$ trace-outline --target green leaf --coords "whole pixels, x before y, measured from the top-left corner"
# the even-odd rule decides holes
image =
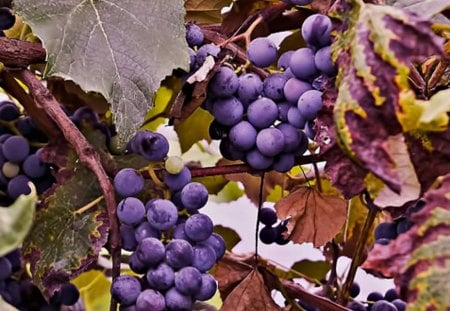
[[[111,297],[110,292],[111,282],[106,276],[104,272],[96,270],[90,270],[90,271],[83,273],[76,278],[72,282],[79,290],[81,296],[83,300],[86,311],[105,311],[109,310],[109,304]]]
[[[20,195],[10,207],[0,207],[0,257],[8,253],[21,245],[32,226],[36,203],[38,199],[34,185],[30,194],[26,195]]]
[[[18,14],[23,16],[26,22],[30,24],[34,33],[40,37],[47,51],[47,61],[46,76],[59,76],[76,82],[86,91],[100,92],[112,106],[112,111],[120,141],[123,145],[130,138],[143,122],[147,112],[152,106],[155,91],[159,88],[161,80],[172,72],[175,67],[188,68],[189,59],[187,45],[185,41],[184,8],[182,0],[155,0],[151,1],[141,0],[126,1],[120,0],[78,0],[50,1],[18,0],[14,4]]]
[[[209,23],[207,24],[216,23],[221,23],[222,20],[221,9],[231,4],[233,0],[185,0],[186,18],[187,21],[192,21],[198,23]]]
[[[192,181],[201,183],[208,189],[208,193],[211,194],[216,194],[220,192],[225,186],[228,182],[223,175],[214,175],[216,176],[212,176],[198,177],[192,178]]]
[[[312,278],[320,281],[326,278],[326,275],[331,268],[331,263],[324,261],[313,261],[305,259],[297,262],[292,265],[291,270],[295,271]]]
[[[389,2],[395,7],[402,8],[413,13],[418,14],[421,16],[427,17],[429,18],[436,14],[441,12],[450,7],[450,0],[395,0]]]
[[[226,249],[230,251],[234,248],[234,246],[240,242],[241,238],[236,231],[228,227],[227,227],[220,225],[216,225],[214,228],[214,232],[220,235],[224,238],[226,245]]]
[[[214,199],[215,202],[223,203],[224,202],[231,202],[236,200],[243,196],[245,192],[242,188],[240,188],[238,183],[236,182],[229,181],[222,189],[217,195]]]
[[[450,97],[450,88],[439,92],[432,96],[429,101],[418,101],[418,105],[422,106],[423,111],[419,119],[419,126],[418,126],[421,130],[436,131],[442,131],[447,129],[449,121],[450,103],[449,99]]]
[[[181,152],[184,153],[190,149],[192,145],[201,140],[204,139],[209,142],[212,140],[209,136],[209,126],[214,118],[210,113],[203,109],[198,108],[186,119],[181,123],[174,127],[178,135],[181,148]]]

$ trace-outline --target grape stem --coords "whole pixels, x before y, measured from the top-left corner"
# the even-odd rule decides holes
[[[112,274],[113,279],[117,277],[120,273],[121,240],[118,221],[116,215],[116,204],[114,188],[101,163],[99,155],[65,113],[62,109],[60,105],[51,93],[33,73],[27,70],[21,70],[14,73],[28,88],[37,106],[43,108],[51,119],[55,122],[68,142],[73,146],[81,162],[92,171],[97,177],[103,192],[106,204],[110,229],[109,242],[113,265]],[[116,310],[117,306],[117,301],[111,300],[110,310]]]
[[[4,67],[21,68],[25,68],[29,65],[35,63],[41,63],[45,62],[46,52],[40,43],[35,43],[14,39],[4,37],[0,37],[0,62],[6,66]]]
[[[79,209],[73,212],[73,214],[81,214],[97,205],[100,202],[104,199],[104,196],[102,195],[95,199],[90,202]]]
[[[254,261],[255,267],[258,263],[258,256],[259,236],[259,228],[260,224],[261,210],[264,200],[263,196],[264,188],[264,181],[265,173],[263,172],[260,177],[260,183],[258,199],[258,205],[256,221],[255,234],[255,254]]]

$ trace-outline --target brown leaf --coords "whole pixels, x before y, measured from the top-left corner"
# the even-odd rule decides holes
[[[234,289],[223,303],[221,310],[226,311],[232,310],[235,311],[269,311],[282,310],[279,306],[275,304],[266,285],[262,276],[257,269],[253,269]]]
[[[321,246],[333,238],[341,229],[345,222],[347,205],[346,201],[339,197],[334,195],[325,195],[313,188],[307,187],[301,187],[276,203],[275,206],[279,218],[283,220],[290,217],[287,227],[288,229],[287,234],[294,243],[312,242],[316,246]]]
[[[194,21],[198,23],[220,23],[222,20],[221,9],[226,6],[230,5],[231,0],[185,0],[186,18],[184,18],[188,21]]]
[[[233,5],[231,9],[225,16],[222,23],[222,32],[227,35],[229,35],[233,33],[245,22],[248,17],[257,11],[264,8],[268,3],[264,0],[238,0],[233,2]]]
[[[253,268],[250,264],[254,258],[254,254],[240,255],[233,254],[228,252],[218,263],[216,267],[214,275],[217,281],[222,300],[225,300],[228,296],[241,281],[251,272]]]

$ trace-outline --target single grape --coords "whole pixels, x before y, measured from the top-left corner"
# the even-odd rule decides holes
[[[0,30],[6,30],[11,28],[14,26],[16,19],[14,14],[12,10],[6,7],[0,7]]]
[[[170,289],[165,293],[165,296],[166,306],[169,310],[186,311],[191,311],[193,303],[192,299],[190,295],[185,295],[181,293],[174,287]]]
[[[337,71],[332,61],[331,57],[331,53],[330,46],[326,46],[316,51],[315,56],[315,64],[317,68],[319,70],[327,75],[332,76],[336,75]]]
[[[181,189],[191,181],[191,173],[189,169],[185,165],[178,174],[172,174],[168,172],[164,172],[163,176],[164,182],[169,188],[170,190],[175,191],[181,190]]]
[[[310,4],[311,2],[312,4],[312,0],[289,0],[292,4],[297,5],[301,5],[301,6]]]
[[[62,305],[69,306],[73,305],[79,300],[80,296],[80,294],[76,286],[70,283],[63,285],[60,290],[61,301]]]
[[[319,14],[315,14],[310,16],[303,22],[301,30],[302,35],[305,41],[310,44],[318,48],[331,44],[331,37],[332,23],[330,18],[325,15]]]
[[[381,239],[378,239],[374,242],[377,244],[383,245],[387,245],[389,244],[391,240],[389,239],[383,238],[379,238]]]
[[[43,162],[38,154],[33,154],[28,156],[22,164],[22,167],[23,171],[28,177],[33,178],[39,178],[45,175],[47,171],[47,167],[45,163]]]
[[[242,102],[245,107],[246,107],[260,96],[263,90],[263,83],[260,77],[253,73],[247,73],[239,76],[239,87],[237,92],[239,100]]]
[[[31,189],[28,183],[31,182],[29,178],[24,175],[17,175],[17,176],[11,179],[8,184],[7,189],[7,193],[10,198],[14,200],[20,195],[23,194],[27,194],[31,193]]]
[[[200,244],[193,247],[194,255],[192,266],[199,270],[201,272],[205,272],[212,268],[214,265],[216,261],[216,256],[215,252],[213,248],[205,244]]]
[[[203,64],[208,56],[212,56],[212,57],[216,58],[220,52],[220,47],[212,43],[208,44],[206,44],[200,47],[197,53],[196,57],[197,65],[200,66]]]
[[[129,225],[135,225],[139,223],[144,219],[145,213],[145,207],[143,203],[138,199],[134,197],[127,197],[119,202],[117,209],[117,216],[122,223]]]
[[[204,36],[202,29],[197,25],[193,23],[188,23],[184,26],[186,27],[186,40],[189,46],[191,47],[200,46],[203,44]]]
[[[395,305],[398,311],[405,311],[406,309],[407,303],[400,299],[396,299],[392,301],[392,304]]]
[[[385,292],[384,299],[390,302],[391,302],[396,299],[399,299],[399,296],[395,288],[390,288],[392,289],[389,289]]]
[[[212,109],[212,113],[216,120],[221,124],[227,126],[232,126],[238,123],[242,119],[244,111],[244,106],[236,97],[232,96],[227,98],[220,98],[215,101]]]
[[[369,302],[375,302],[381,300],[383,300],[384,296],[380,293],[376,291],[369,293],[369,295],[368,295],[366,300]]]
[[[397,309],[395,305],[385,300],[379,300],[374,303],[371,308],[371,311],[397,311]]]
[[[278,120],[282,121],[283,122],[288,122],[288,110],[294,105],[289,102],[285,101],[282,102],[278,103],[277,102],[278,112]]]
[[[269,168],[273,163],[273,158],[264,155],[256,148],[246,153],[246,162],[253,168],[259,170],[264,170]]]
[[[134,233],[135,238],[137,242],[138,243],[139,243],[144,239],[149,237],[153,237],[154,238],[159,239],[161,236],[160,232],[151,226],[149,222],[145,221],[138,225],[139,226],[135,228]]]
[[[319,73],[315,65],[314,56],[314,51],[309,48],[301,48],[296,50],[292,56],[291,55],[290,65],[289,67],[294,75],[301,80],[309,80],[313,78],[319,74]]]
[[[5,258],[7,258],[11,264],[12,268],[12,271],[15,272],[21,269],[21,252],[20,248],[18,248],[5,255]]]
[[[189,242],[191,242],[191,241],[187,235],[185,233],[184,228],[185,224],[183,223],[179,223],[181,224],[177,224],[172,233],[172,238],[175,239],[181,239],[185,240]]]
[[[218,97],[227,97],[231,96],[238,90],[239,86],[239,79],[236,74],[230,67],[222,66],[215,74],[209,83],[209,89],[212,94]]]
[[[296,128],[298,129],[302,129],[305,127],[306,121],[305,117],[303,116],[298,108],[294,106],[293,106],[289,108],[287,116],[289,124],[290,124]]]
[[[213,231],[213,223],[211,219],[207,215],[203,214],[195,214],[188,218],[185,223],[185,232],[188,237],[195,242],[199,242],[204,241],[210,237]]]
[[[192,263],[194,255],[193,253],[193,249],[190,243],[184,240],[178,239],[173,239],[166,247],[165,258],[167,263],[174,269],[178,269],[186,266],[190,266]]]
[[[195,70],[196,66],[196,53],[193,49],[189,47],[188,50],[190,62],[189,60],[189,71],[192,72]]]
[[[405,217],[399,218],[401,219],[396,220],[396,227],[397,235],[399,235],[409,230],[413,225],[413,223]]]
[[[261,97],[249,105],[247,112],[247,116],[248,120],[255,128],[260,129],[266,128],[273,124],[278,117],[278,108],[274,101],[266,97]]]
[[[358,283],[354,282],[353,282],[350,288],[350,289],[349,293],[350,297],[354,298],[358,296],[360,292],[360,287]]]
[[[178,174],[182,171],[185,166],[184,167],[184,162],[182,158],[178,156],[171,156],[167,158],[165,162],[165,168],[168,173],[174,175]]]
[[[295,156],[291,153],[283,153],[278,155],[274,158],[273,169],[277,171],[282,173],[287,172],[295,165]]]
[[[0,281],[3,281],[10,277],[12,273],[12,266],[10,261],[5,257],[0,257]]]
[[[121,275],[116,277],[113,282],[111,288],[111,293],[112,297],[122,305],[130,305],[135,303],[141,291],[141,284],[137,278],[129,275]]]
[[[164,296],[159,292],[152,289],[147,289],[143,291],[142,291],[137,298],[136,303],[136,311],[164,311],[166,307],[165,300]]]
[[[153,269],[149,269],[146,274],[146,278],[151,288],[161,291],[164,291],[170,288],[174,284],[175,276],[174,270],[167,264],[163,262]]]
[[[267,38],[260,37],[253,40],[250,43],[247,50],[247,56],[251,63],[256,66],[262,68],[267,67],[276,61],[277,55],[277,48],[275,44],[271,40]]]
[[[311,84],[309,83],[296,78],[292,78],[286,81],[283,89],[285,98],[291,103],[297,104],[298,100],[302,94],[309,90],[313,89],[312,88]]]
[[[260,212],[259,213],[259,221],[265,225],[267,226],[271,226],[277,222],[278,218],[275,211],[273,209],[269,208],[261,208]]]
[[[211,123],[209,127],[209,134],[211,139],[219,140],[225,138],[230,128],[221,124],[216,120],[214,119]]]
[[[18,108],[13,102],[7,101],[1,101],[0,104],[0,120],[8,121],[12,121],[20,117],[20,112]],[[0,141],[0,142],[4,142],[2,141]]]
[[[263,92],[264,96],[269,98],[273,100],[274,101],[280,101],[284,99],[284,92],[283,90],[285,85],[287,81],[286,77],[281,73],[270,74],[264,81],[263,84]]]
[[[314,90],[309,90],[302,94],[303,95],[299,98],[297,106],[300,112],[307,120],[311,120],[315,119],[317,114],[322,107],[322,94],[320,91]]]
[[[203,207],[207,203],[208,199],[208,191],[204,185],[200,183],[196,182],[191,182],[186,185],[181,191],[181,200],[185,208],[189,210],[197,210]]]
[[[270,244],[274,243],[277,237],[277,230],[274,228],[270,226],[264,226],[261,230],[259,234],[259,237],[261,241],[265,244]]]
[[[7,178],[13,178],[18,175],[20,171],[20,167],[18,164],[8,161],[2,165],[2,170],[3,176],[5,176]]]
[[[8,160],[15,163],[19,163],[26,159],[29,154],[30,150],[30,146],[28,142],[24,137],[18,136],[11,136],[4,141],[2,145],[3,156]]]
[[[159,263],[164,259],[165,253],[165,248],[161,241],[155,238],[144,238],[139,244],[136,251],[138,259],[144,264],[151,266],[157,265]]]
[[[297,151],[299,147],[302,140],[302,134],[303,132],[299,130],[290,124],[288,123],[282,123],[277,126],[278,131],[279,130],[280,130],[284,137],[284,143],[285,141],[284,150],[286,152],[292,152]]]
[[[169,200],[163,199],[152,200],[148,205],[147,212],[147,219],[151,226],[156,229],[162,231],[168,230],[176,224],[178,217],[178,210],[176,206]]]
[[[166,157],[169,150],[169,144],[166,138],[162,134],[144,130],[142,131],[138,131],[136,134],[131,140],[132,151],[139,154],[149,161],[162,161]]]
[[[257,136],[256,141],[256,145],[258,150],[265,156],[272,157],[282,152],[285,146],[285,139],[283,133],[279,129],[275,128],[265,128],[260,131]]]
[[[249,150],[255,146],[256,142],[257,132],[255,128],[247,121],[242,120],[231,128],[229,134],[229,140],[234,146],[240,150],[244,151]]]
[[[356,311],[365,311],[367,310],[365,306],[360,302],[355,300],[353,300],[348,303],[346,307],[351,310]]]
[[[397,236],[397,231],[395,223],[391,223],[383,222],[385,223],[381,223],[375,228],[374,235],[376,240],[381,239],[390,239],[388,240],[395,239]]]
[[[292,50],[291,50],[284,52],[278,59],[277,64],[277,68],[281,70],[281,69],[285,70],[289,67],[291,55],[295,52]]]
[[[304,134],[305,132],[306,136],[312,140],[314,140],[316,133],[314,129],[315,123],[315,121],[313,120],[308,120],[305,125]]]
[[[217,281],[211,275],[207,273],[204,273],[200,276],[202,276],[202,283],[201,287],[199,291],[196,295],[195,298],[196,300],[205,301],[212,298],[216,292],[217,290]]]
[[[96,125],[100,123],[98,115],[92,108],[88,107],[80,107],[75,111],[71,117],[72,121],[79,127],[83,126],[83,124],[89,124],[92,126]]]
[[[129,264],[131,270],[136,273],[141,274],[146,273],[146,272],[148,269],[148,265],[139,260],[138,255],[137,257],[137,252],[134,252],[130,255],[128,264]]]
[[[133,251],[137,248],[138,243],[135,238],[135,231],[133,226],[127,225],[122,223],[120,226],[120,231],[122,243],[122,248],[128,251]]]
[[[246,156],[245,155],[244,151],[241,150],[233,145],[228,138],[223,138],[225,139],[222,139],[219,145],[220,152],[223,156],[223,157],[228,159],[231,160],[238,160],[242,159]]]
[[[196,268],[189,266],[190,267],[185,267],[181,269],[176,273],[175,278],[175,286],[179,292],[187,295],[191,295],[191,296],[195,295],[200,291],[202,282],[202,277],[200,272]]]
[[[181,191],[176,191],[178,192],[172,192],[171,200],[176,206],[178,210],[178,211],[182,211],[185,208],[181,200]],[[178,221],[180,218],[179,216]]]
[[[213,248],[215,252],[216,257],[216,261],[223,257],[226,251],[226,245],[224,239],[220,235],[216,233],[212,233],[212,235],[206,240],[200,243],[201,244],[207,245]]]

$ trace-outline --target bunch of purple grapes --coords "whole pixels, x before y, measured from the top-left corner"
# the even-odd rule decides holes
[[[270,244],[275,243],[279,245],[284,245],[290,242],[283,237],[283,233],[287,231],[287,224],[288,220],[280,221],[277,216],[275,211],[273,209],[265,207],[260,209],[259,214],[259,220],[264,226],[259,233],[259,237],[261,241],[266,244]]]
[[[384,295],[381,293],[376,291],[369,293],[367,297],[365,302],[362,302],[355,300],[350,301],[347,306],[350,310],[359,311],[368,311],[366,310],[375,311],[405,311],[406,307],[406,302],[401,299],[394,287],[386,291]],[[350,297],[355,298],[360,292],[360,288],[359,284],[355,282],[352,286],[350,290]]]
[[[198,212],[208,201],[208,191],[202,184],[191,181],[191,171],[184,165],[176,165],[166,160],[167,170],[164,174],[164,182],[172,194],[171,199],[153,198],[144,203],[138,197],[144,186],[144,177],[137,171],[130,168],[121,169],[114,179],[115,190],[124,198],[117,205],[117,214],[121,224],[122,247],[132,253],[129,259],[130,269],[138,274],[144,274],[140,278],[127,275],[123,275],[115,279],[111,289],[112,296],[121,304],[121,310],[192,310],[193,303],[197,300],[203,301],[211,298],[217,290],[217,282],[208,272],[225,253],[225,243],[221,236],[213,232],[213,223],[208,216]],[[154,132],[137,132],[131,140],[129,146],[133,152],[137,151],[153,161],[160,161],[166,157],[167,151],[161,152],[164,148],[154,146],[166,146],[158,139],[165,139],[163,135],[153,138]]]

